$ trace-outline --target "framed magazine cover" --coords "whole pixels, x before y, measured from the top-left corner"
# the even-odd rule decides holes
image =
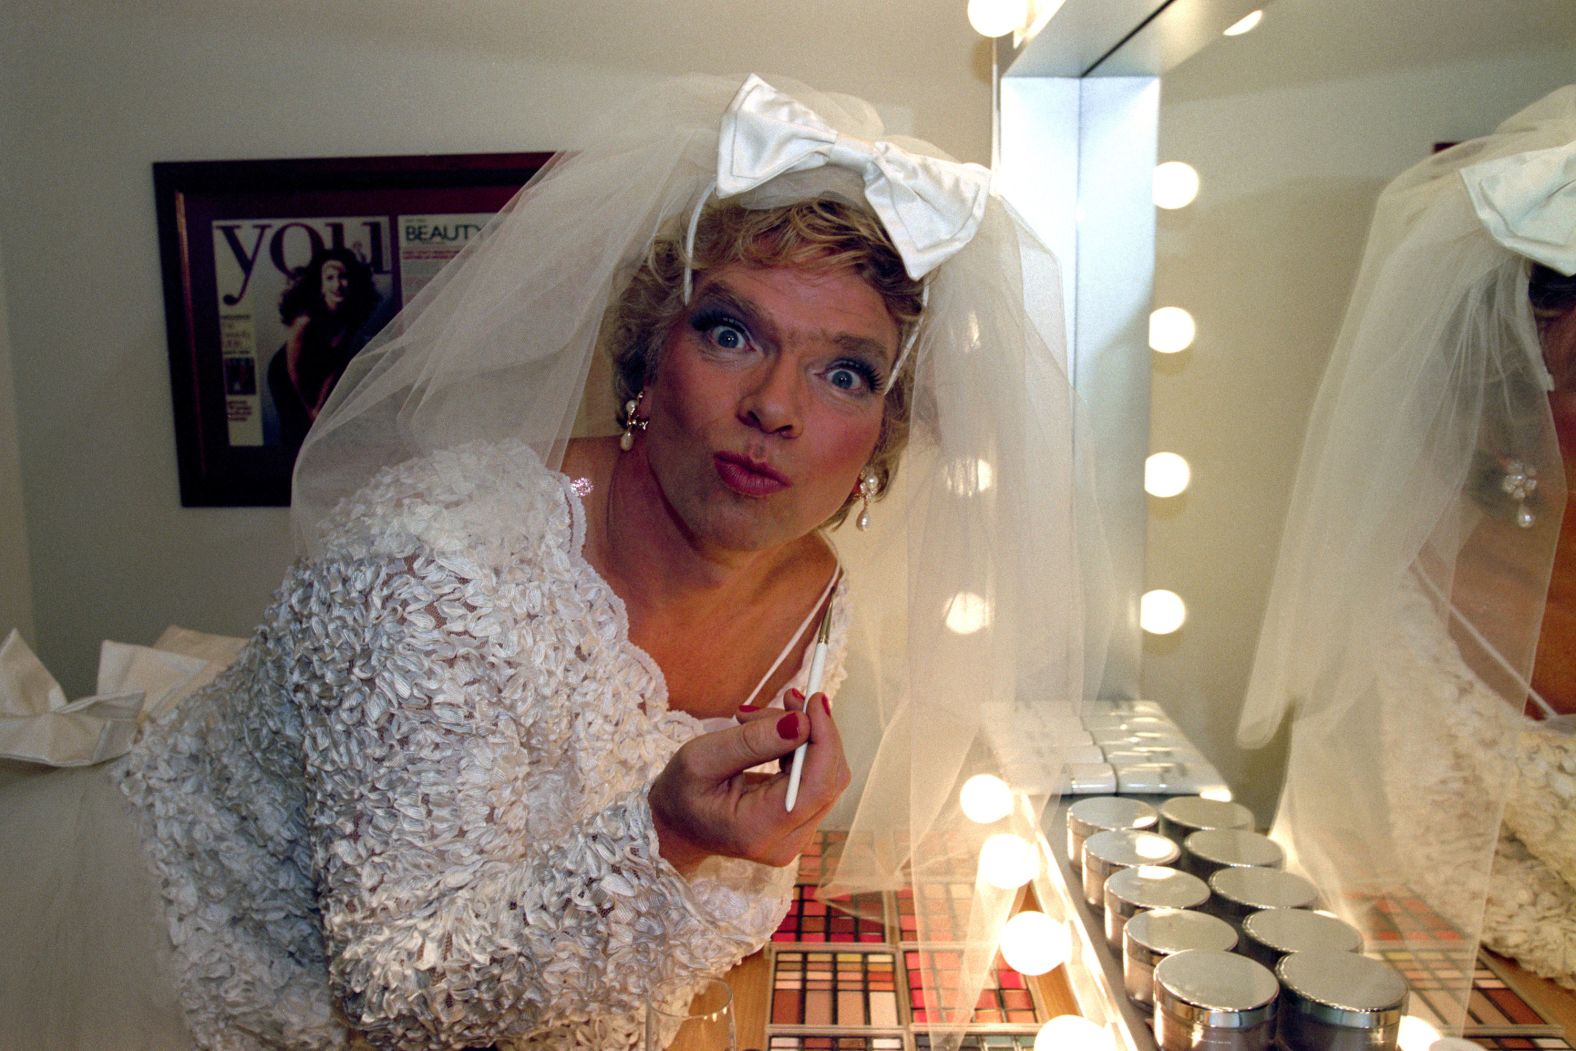
[[[548,152],[252,161],[164,162],[153,164],[181,495],[183,506],[288,506],[291,471],[305,431],[351,359],[382,326],[425,285],[551,156]]]

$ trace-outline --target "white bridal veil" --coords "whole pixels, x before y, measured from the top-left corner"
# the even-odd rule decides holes
[[[846,683],[837,702],[859,793],[846,848],[827,876],[827,894],[913,888],[926,952],[963,948],[970,964],[960,971],[925,967],[929,1003],[941,1006],[936,1046],[948,1046],[947,1028],[967,1023],[1012,897],[976,883],[979,846],[993,830],[965,820],[956,796],[964,778],[1026,756],[1059,769],[1052,739],[1056,717],[1073,715],[1103,662],[1104,565],[1087,474],[1075,453],[1076,406],[1068,375],[1057,263],[1001,199],[989,196],[973,238],[927,277],[928,304],[911,357],[915,380],[912,438],[894,487],[872,508],[869,532],[841,529],[833,536],[847,570],[854,612]],[[571,435],[614,432],[615,412],[604,337],[608,310],[654,236],[676,234],[718,175],[719,124],[741,81],[690,77],[643,96],[592,128],[521,191],[487,228],[353,363],[305,443],[296,470],[293,515],[299,541],[310,553],[326,513],[382,467],[445,446],[476,440],[523,439],[556,466]],[[773,81],[836,130],[841,153],[882,153],[880,120],[867,104]],[[837,163],[779,177],[737,199],[748,206],[829,194],[863,200],[861,178]],[[941,154],[921,141],[895,140],[899,188],[904,163]],[[1041,794],[1012,819],[1028,827]]]
[[[1426,949],[1436,955],[1446,1024],[1461,1024],[1501,820],[1530,691],[1530,676],[1565,500],[1563,469],[1548,401],[1550,382],[1528,298],[1529,258],[1570,274],[1576,262],[1576,90],[1567,87],[1508,120],[1492,135],[1453,147],[1413,167],[1388,186],[1378,203],[1357,285],[1312,414],[1239,732],[1242,744],[1260,746],[1291,716],[1289,770],[1273,832],[1336,909],[1364,931],[1370,949]]]

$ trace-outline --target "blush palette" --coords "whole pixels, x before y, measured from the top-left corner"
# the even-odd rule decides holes
[[[954,950],[936,949],[925,955],[913,949],[903,950],[904,970],[908,985],[910,1014],[916,1025],[945,1022],[948,1004],[930,1002],[931,997],[943,997],[959,983],[963,952],[961,947]],[[1004,960],[998,955],[977,998],[972,1015],[973,1024],[981,1026],[1037,1026],[1044,1020],[1025,977],[1007,966]]]
[[[774,942],[815,944],[824,943],[855,943],[878,944],[887,942],[887,910],[884,894],[862,894],[823,902],[815,897],[815,885],[800,883],[795,886],[788,911],[773,938]]]

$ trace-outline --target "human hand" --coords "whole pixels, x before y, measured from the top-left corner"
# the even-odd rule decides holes
[[[851,777],[843,752],[841,740],[824,694],[816,693],[807,704],[797,690],[788,692],[784,708],[740,709],[740,725],[696,737],[682,746],[652,784],[648,797],[662,855],[681,872],[690,872],[711,854],[731,856],[776,866],[788,865],[805,849],[819,823],[849,783]],[[790,756],[799,744],[808,742],[798,799],[793,813],[785,810],[788,773],[746,773],[753,767]]]

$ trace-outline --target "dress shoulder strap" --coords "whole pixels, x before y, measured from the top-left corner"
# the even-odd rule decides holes
[[[743,703],[753,705],[761,691],[777,672],[813,623],[817,623],[824,612],[828,600],[841,578],[843,570],[840,561],[834,568],[818,599],[801,623],[791,636],[777,657]]]

